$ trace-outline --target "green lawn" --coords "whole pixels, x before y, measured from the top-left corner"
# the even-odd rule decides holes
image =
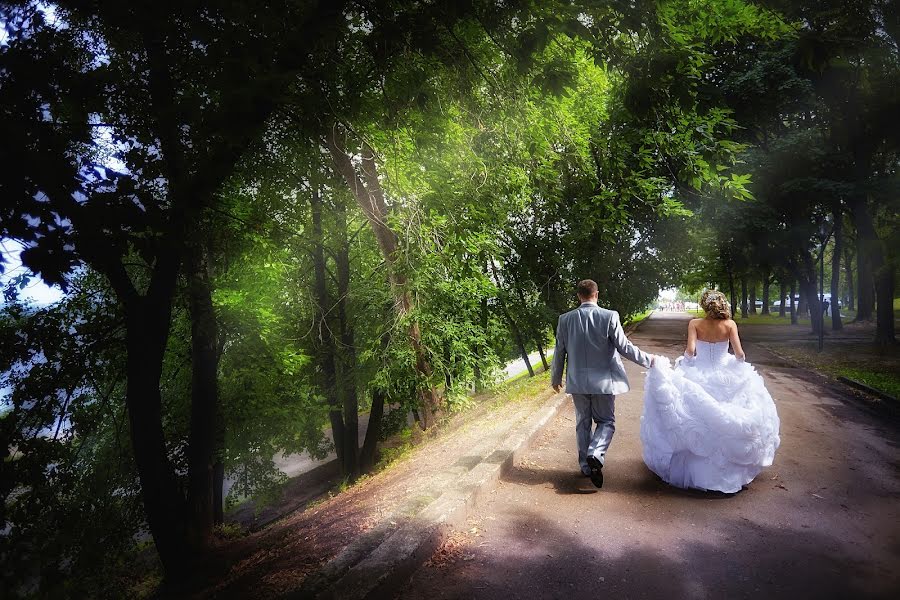
[[[867,369],[847,367],[838,367],[833,370],[835,375],[858,381],[888,394],[895,398],[900,399],[900,376],[893,373],[878,372]]]
[[[752,325],[756,324],[763,325],[790,325],[791,321],[790,314],[786,313],[784,317],[779,316],[777,311],[768,315],[754,314],[749,315],[745,318],[738,313],[735,317],[735,321],[740,325]],[[798,322],[802,323],[809,324],[810,319],[801,317]]]
[[[640,322],[646,318],[653,312],[654,308],[649,308],[644,311],[631,316],[627,318],[623,324],[625,326],[634,323]]]

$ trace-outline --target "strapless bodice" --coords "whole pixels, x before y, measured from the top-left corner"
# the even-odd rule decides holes
[[[720,342],[708,342],[697,340],[696,347],[696,355],[694,359],[695,366],[712,365],[717,365],[728,359],[729,341],[727,340]]]

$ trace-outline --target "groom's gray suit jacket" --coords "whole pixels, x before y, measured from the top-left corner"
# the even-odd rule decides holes
[[[650,367],[651,356],[633,345],[625,335],[618,312],[602,308],[592,302],[584,302],[579,307],[560,316],[557,329],[555,350],[552,363],[552,385],[561,385],[564,364],[568,361],[566,372],[566,392],[570,394],[622,394],[630,389],[625,370],[618,353],[645,367]]]

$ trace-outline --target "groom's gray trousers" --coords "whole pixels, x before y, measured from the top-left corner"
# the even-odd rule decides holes
[[[599,460],[602,465],[605,461],[605,456],[615,431],[615,420],[614,409],[615,395],[609,394],[572,394],[576,415],[576,433],[578,452],[578,461],[583,473],[589,473],[590,469],[587,460],[587,456],[593,456]]]

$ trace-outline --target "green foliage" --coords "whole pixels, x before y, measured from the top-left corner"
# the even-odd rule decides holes
[[[0,312],[0,384],[6,411],[0,422],[2,500],[0,548],[2,586],[12,594],[34,597],[114,596],[122,583],[121,573],[137,553],[134,541],[143,531],[143,519],[122,399],[121,320],[106,290],[96,276],[87,275],[74,280],[72,292],[58,304],[43,308],[15,301],[5,304]]]

